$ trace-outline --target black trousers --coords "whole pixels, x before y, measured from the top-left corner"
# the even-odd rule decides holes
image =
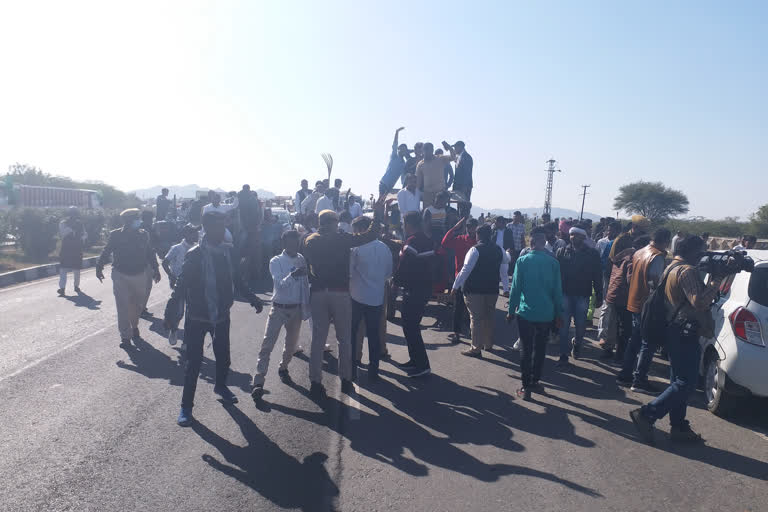
[[[403,334],[406,339],[410,360],[417,368],[422,369],[429,368],[429,363],[423,338],[421,334],[421,323],[430,294],[430,290],[404,290],[402,309],[402,322]]]
[[[461,334],[467,324],[469,318],[467,309],[462,291],[458,291],[454,297],[453,322],[453,332],[457,334]]]
[[[351,337],[353,348],[351,352],[352,360],[352,370],[353,380],[357,375],[357,365],[356,361],[357,353],[357,348],[356,344],[357,334],[361,321],[365,320],[369,351],[369,369],[378,370],[379,366],[381,342],[380,337],[380,328],[382,311],[383,305],[377,306],[372,306],[360,303],[352,299],[352,326]]]
[[[618,360],[623,360],[624,353],[632,333],[632,313],[624,307],[623,308],[617,305],[614,305],[614,309],[617,319],[617,343],[615,357]]]
[[[551,322],[542,323],[536,322],[530,322],[518,315],[518,326],[521,343],[521,370],[523,387],[527,388],[540,380],[542,371],[543,364],[545,360],[547,337],[550,331]]]
[[[215,386],[225,385],[230,366],[230,318],[214,325],[208,322],[203,322],[186,318],[184,340],[187,346],[186,353],[184,384],[181,407],[192,409],[203,355],[204,340],[206,333],[211,333],[213,340],[213,347],[216,363],[216,369]]]

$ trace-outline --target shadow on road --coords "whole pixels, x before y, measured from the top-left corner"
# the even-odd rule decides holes
[[[90,310],[100,310],[101,300],[96,300],[92,297],[81,291],[79,294],[73,296],[71,295],[67,295],[63,297],[68,301],[72,303],[77,307],[82,307],[86,308]]]
[[[298,509],[305,512],[326,512],[334,509],[334,500],[339,494],[339,489],[332,480],[325,466],[328,457],[325,453],[316,452],[306,457],[301,462],[288,454],[259,430],[249,417],[236,407],[230,406],[226,410],[238,426],[247,442],[247,446],[238,446],[223,438],[198,421],[191,427],[201,438],[217,450],[224,459],[224,463],[208,453],[201,458],[211,467],[241,482],[281,508],[290,509]]]

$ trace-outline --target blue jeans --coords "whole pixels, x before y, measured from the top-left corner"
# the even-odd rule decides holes
[[[637,313],[632,313],[632,333],[624,355],[624,361],[619,376],[627,380],[632,376],[633,382],[637,383],[646,382],[648,373],[657,345],[656,340],[647,340],[643,339],[640,327],[641,314]]]
[[[569,296],[563,296],[563,303],[562,324],[560,330],[560,349],[561,357],[567,357],[571,351],[571,346],[569,336],[570,323],[572,317],[575,327],[575,337],[577,346],[582,344],[586,328],[589,297]]]
[[[679,325],[671,325],[667,330],[667,348],[670,361],[670,386],[659,396],[647,405],[642,408],[643,414],[653,421],[660,419],[669,413],[671,426],[676,428],[685,427],[687,423],[686,419],[687,403],[690,396],[695,390],[699,375],[699,364],[701,356],[701,347],[698,340],[698,330],[695,326],[689,329]]]

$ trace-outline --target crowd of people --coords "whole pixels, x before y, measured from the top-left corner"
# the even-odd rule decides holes
[[[277,375],[288,383],[293,356],[304,349],[298,344],[304,320],[310,322],[309,368],[310,396],[321,401],[327,392],[322,382],[323,357],[331,324],[337,341],[342,393],[351,393],[362,363],[363,339],[368,337],[367,383],[378,379],[380,362],[387,358],[387,318],[394,316],[395,295],[402,295],[400,311],[409,360],[395,364],[410,378],[424,378],[432,371],[420,328],[428,301],[441,295],[453,309],[450,339],[455,344],[468,335],[469,347],[460,354],[479,359],[499,341],[493,330],[500,295],[508,299],[506,320],[517,323],[519,339],[514,346],[521,351],[521,384],[516,394],[525,401],[541,390],[547,342],[558,341],[558,369],[581,357],[588,323],[599,309],[598,341],[604,359],[617,361],[617,383],[634,391],[660,396],[630,414],[643,437],[651,442],[654,422],[669,413],[673,440],[700,441],[685,419],[685,404],[696,383],[696,336],[707,333],[707,309],[720,284],[716,278],[705,285],[696,270],[697,259],[706,248],[704,239],[651,228],[649,220],[636,214],[627,225],[607,217],[595,225],[589,220],[553,219],[546,213],[531,223],[518,211],[512,217],[470,216],[473,162],[463,142],[442,143],[444,152],[436,152],[432,143],[415,143],[412,150],[399,140],[403,128],[396,130],[389,161],[379,184],[379,197],[365,214],[361,199],[342,189],[342,180],[317,180],[312,191],[306,179],[294,196],[294,224],[270,230],[269,215],[247,185],[224,201],[213,191],[205,204],[185,205],[179,243],[162,246],[157,227],[175,207],[167,198],[167,189],[156,200],[157,222],[152,223],[152,212],[130,209],[121,213],[122,228],[112,231],[95,270],[100,281],[110,257],[121,347],[130,350],[132,341],[140,337],[139,324],[153,284],[159,282],[162,266],[173,291],[163,314],[171,345],[176,343],[179,324],[184,317],[185,378],[178,424],[185,426],[194,422],[192,412],[206,333],[212,336],[216,365],[215,393],[226,402],[238,401],[225,382],[230,365],[230,309],[236,299],[248,302],[260,313],[265,303],[253,292],[253,281],[268,272],[272,285],[271,303],[253,379],[252,399],[262,398],[272,352],[282,331],[286,331]],[[658,287],[664,295],[669,321],[662,339],[644,338],[641,325],[643,306]],[[662,391],[647,378],[652,359],[659,346],[664,346],[672,368],[671,385]],[[74,213],[61,224],[62,236],[83,237]],[[62,270],[61,294],[67,274]],[[744,248],[755,242],[745,237]]]

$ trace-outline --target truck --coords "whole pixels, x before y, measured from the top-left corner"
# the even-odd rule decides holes
[[[4,187],[0,199],[0,206],[5,207],[61,208],[72,206],[84,209],[101,209],[101,192],[94,190],[67,188],[47,186],[37,186],[14,184],[10,187]]]

